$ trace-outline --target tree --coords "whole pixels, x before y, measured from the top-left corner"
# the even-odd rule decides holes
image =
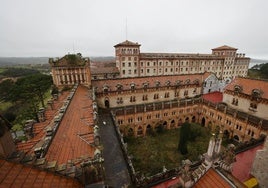
[[[191,132],[191,125],[187,122],[186,122],[182,124],[180,132],[180,138],[178,146],[178,150],[180,151],[182,155],[186,155],[188,153],[187,144],[189,140]]]
[[[268,63],[264,64],[262,64],[260,68],[260,73],[262,77],[263,78],[267,79],[268,77]]]
[[[9,97],[8,98],[11,89],[14,84],[13,80],[11,79],[7,79],[0,83],[0,100],[4,100],[6,101]]]
[[[37,113],[39,109],[39,106],[40,102],[43,107],[45,106],[44,102],[44,98],[45,94],[50,87],[51,87],[52,81],[51,76],[40,74],[33,74],[35,75],[31,75],[18,79],[17,81],[11,89],[10,100],[18,105],[18,104],[23,106],[24,108],[24,113],[27,112],[30,117],[34,116],[36,120],[38,120]]]

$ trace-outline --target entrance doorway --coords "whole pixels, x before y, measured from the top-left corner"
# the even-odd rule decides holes
[[[110,107],[109,100],[107,97],[105,100],[105,107],[108,108]]]
[[[201,124],[204,128],[205,124],[205,118],[203,116],[201,123]]]

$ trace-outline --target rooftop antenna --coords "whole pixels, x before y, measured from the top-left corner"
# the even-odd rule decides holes
[[[75,50],[74,43],[73,41],[73,54],[75,54]]]
[[[127,25],[127,16],[126,18],[126,29],[125,27],[126,31],[126,41],[128,37],[128,35],[127,31],[128,33]]]

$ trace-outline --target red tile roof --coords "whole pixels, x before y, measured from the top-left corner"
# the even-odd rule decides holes
[[[91,70],[91,74],[95,75],[94,74],[109,73],[119,73],[119,71],[117,67],[92,67]]]
[[[197,182],[193,187],[196,188],[229,188],[231,187],[229,183],[222,177],[212,168],[210,168]]]
[[[25,166],[21,164],[9,162],[4,160],[0,159],[0,188],[19,187],[48,187],[60,187],[64,188],[71,187],[83,187],[79,182],[74,179],[69,178],[61,176],[51,173],[47,171],[42,171],[38,169]]]
[[[75,159],[82,157],[93,157],[95,149],[88,143],[93,143],[94,138],[93,133],[93,124],[94,126],[93,118],[92,101],[89,96],[89,92],[87,88],[83,86],[79,86],[76,91],[74,96],[60,124],[56,134],[51,144],[45,157],[49,161],[57,161],[57,165],[58,164],[68,163],[68,160]]]
[[[244,93],[248,95],[251,95],[253,89],[257,89],[261,91],[262,91],[263,94],[260,96],[263,98],[268,98],[268,81],[262,80],[252,79],[248,78],[236,77],[232,82],[225,87],[226,90],[229,90],[234,91],[234,87],[237,85],[241,86],[242,88],[242,93]]]
[[[165,86],[168,80],[169,82],[170,80],[170,85],[175,85],[177,81],[182,81],[183,83],[187,80],[189,79],[192,84],[195,80],[199,80],[200,85],[203,81],[205,79],[212,73],[205,73],[186,75],[175,75],[155,76],[145,77],[125,78],[121,78],[106,80],[92,80],[92,84],[94,87],[98,87],[96,92],[102,92],[103,90],[102,86],[107,85],[111,90],[112,91],[116,91],[117,89],[117,85],[119,84],[123,86],[123,90],[127,89],[131,89],[131,84],[134,83],[136,88],[143,88],[144,83],[150,84],[147,86],[150,87],[155,87],[156,83],[156,82],[160,82],[160,86]]]
[[[201,97],[204,97],[202,98],[213,103],[217,103],[222,102],[223,98],[223,94],[220,92],[216,92],[218,91],[210,93],[205,94]]]
[[[45,130],[48,125],[49,127],[52,122],[53,124],[53,120],[54,116],[58,113],[59,108],[63,105],[64,101],[67,97],[69,93],[70,92],[63,92],[58,98],[58,100],[55,100],[53,103],[54,107],[53,110],[49,108],[46,109],[45,114],[46,119],[44,122],[36,123],[35,123],[33,127],[34,133],[34,137],[25,142],[21,142],[17,143],[17,148],[19,151],[23,151],[26,153],[33,153],[34,149],[34,146],[43,138],[44,138],[46,132]]]
[[[225,45],[215,48],[211,49],[213,50],[237,50],[237,48],[235,48]]]
[[[236,157],[236,161],[233,165],[233,169],[232,174],[238,179],[242,182],[243,182],[251,178],[250,171],[253,164],[254,160],[257,150],[259,150],[263,148],[263,145],[261,145],[256,147],[241,153],[237,154]]]
[[[127,40],[123,42],[115,45],[114,47],[125,46],[139,46],[141,45],[136,42],[137,43],[135,43]]]

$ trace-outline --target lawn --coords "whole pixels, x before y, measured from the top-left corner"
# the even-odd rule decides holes
[[[7,102],[1,101],[0,104],[0,111],[2,111],[2,112],[6,110],[13,105],[12,104],[11,102]]]
[[[202,127],[202,135],[195,138],[195,142],[188,142],[188,149],[189,153],[185,156],[181,155],[177,148],[178,148],[179,137],[180,133],[180,129],[165,130],[165,131],[161,133],[157,133],[143,137],[133,138],[126,138],[126,142],[128,143],[128,149],[129,153],[132,159],[133,164],[136,171],[148,176],[158,173],[162,171],[164,166],[168,169],[176,168],[181,165],[181,160],[188,158],[192,160],[192,161],[197,160],[199,155],[204,153],[207,151],[208,143],[210,138],[210,134],[206,129]]]

